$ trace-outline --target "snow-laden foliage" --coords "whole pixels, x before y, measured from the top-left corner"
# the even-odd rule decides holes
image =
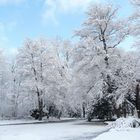
[[[51,108],[57,108],[54,110],[62,111],[62,109],[64,105],[65,92],[67,89],[66,85],[67,80],[65,67],[63,66],[62,61],[60,61],[61,57],[58,51],[58,48],[54,48],[56,44],[57,45],[60,45],[59,42],[55,42],[56,43],[54,46],[54,42],[44,40],[40,39],[41,40],[34,40],[36,41],[28,40],[26,41],[24,46],[19,50],[19,55],[18,53],[17,61],[19,68],[19,73],[24,77],[22,83],[21,87],[25,97],[23,98],[27,99],[24,101],[30,103],[29,108],[30,111],[32,107],[33,108],[37,108],[42,111],[43,111],[43,109],[47,110],[48,113],[51,106]],[[28,100],[30,101],[25,101]]]
[[[31,116],[37,119],[41,120],[43,116],[60,118],[61,116],[80,117],[87,117],[89,121],[93,118],[104,119],[115,119],[123,116],[134,115],[140,117],[140,66],[139,43],[136,44],[137,50],[133,52],[126,52],[118,47],[126,38],[132,34],[134,37],[139,35],[138,21],[140,17],[135,14],[129,18],[132,20],[122,19],[118,16],[118,8],[116,8],[112,5],[98,4],[96,5],[91,5],[87,11],[87,17],[81,27],[74,32],[76,36],[80,37],[80,40],[76,42],[67,41],[60,39],[27,39],[19,49],[14,61],[8,62],[5,56],[0,51],[0,117],[14,117],[14,118]],[[134,0],[134,4],[139,8],[138,0]],[[137,34],[133,33],[134,29]]]
[[[133,0],[131,1],[134,7],[134,12],[130,19],[131,19],[132,24],[131,27],[131,31],[132,29],[131,33],[136,39],[135,45],[134,46],[138,49],[140,49],[139,45],[140,47],[140,0]]]
[[[115,114],[120,115],[117,114],[117,110],[122,107],[124,103],[129,104],[133,108],[132,104],[128,100],[126,97],[129,91],[129,87],[132,83],[133,75],[133,69],[124,60],[129,58],[126,56],[117,49],[115,48],[128,36],[129,32],[129,26],[126,26],[126,20],[118,20],[117,15],[117,9],[112,7],[111,5],[92,5],[89,9],[87,13],[87,19],[84,23],[79,31],[76,31],[76,35],[81,36],[81,41],[76,47],[74,51],[74,61],[75,59],[74,66],[75,79],[73,84],[76,85],[75,91],[73,92],[79,93],[78,98],[81,98],[80,102],[81,106],[85,106],[89,112],[89,114],[93,116],[93,113],[97,117],[102,118],[111,116]],[[103,110],[104,106],[106,109],[105,113]],[[127,71],[128,67],[130,67],[130,71]],[[132,93],[130,98],[134,98]],[[106,111],[106,116],[105,114]]]
[[[113,5],[104,5],[98,4],[100,5],[94,5],[90,6],[87,12],[87,18],[83,24],[82,28],[77,31],[76,30],[76,35],[80,36],[82,39],[86,39],[91,42],[95,44],[95,47],[103,47],[105,51],[108,51],[109,48],[113,48],[120,44],[126,36],[127,35],[129,34],[129,25],[127,20],[122,20],[118,19],[117,14],[118,8],[114,8]]]

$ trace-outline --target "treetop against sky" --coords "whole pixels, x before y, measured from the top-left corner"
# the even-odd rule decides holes
[[[73,37],[73,33],[75,29],[79,28],[79,27],[85,18],[85,12],[88,6],[92,3],[98,3],[103,2],[112,3],[118,6],[119,7],[119,11],[120,17],[127,17],[131,15],[133,11],[133,8],[129,0],[75,0],[0,0],[0,48],[5,48],[11,53],[15,53],[18,46],[19,48],[26,37],[34,38],[41,37],[51,37],[53,38],[59,36],[65,39],[76,39],[74,38]],[[127,43],[125,42],[124,41],[123,46],[131,46],[132,40],[133,39],[127,39]]]

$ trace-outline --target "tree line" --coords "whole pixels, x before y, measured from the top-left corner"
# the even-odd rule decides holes
[[[23,44],[19,49],[17,54],[13,61],[8,61],[6,57],[1,50],[0,55],[0,118],[26,118],[30,116],[41,121],[45,115],[47,118],[52,117],[60,118],[61,116],[76,117],[81,117],[86,118],[90,121],[94,118],[110,120],[124,116],[125,117],[129,115],[134,115],[140,118],[140,43],[139,39],[140,33],[140,17],[139,13],[140,11],[140,0],[133,0],[132,3],[135,8],[134,14],[127,18],[123,19],[119,16],[119,9],[113,5],[107,4],[94,4],[88,7],[86,14],[87,15],[85,20],[79,29],[74,32],[75,37],[76,36],[80,38],[76,43],[69,40],[65,40],[57,38],[55,39],[47,39],[43,38],[35,39],[26,39]],[[134,49],[133,51],[126,51],[120,47],[122,42],[129,37],[135,38]]]

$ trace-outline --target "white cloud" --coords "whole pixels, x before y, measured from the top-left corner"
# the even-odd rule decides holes
[[[10,58],[15,58],[18,53],[18,48],[10,47],[12,48],[7,47],[3,47],[1,48],[0,47],[0,51],[1,49],[2,51],[4,55],[5,56],[7,57],[5,58],[12,59]]]
[[[12,22],[4,23],[5,22],[0,22],[0,42],[7,42],[8,41],[7,32],[14,31],[12,30],[16,27],[17,23],[18,22],[13,21]]]
[[[42,16],[44,21],[47,22],[51,20],[56,26],[58,23],[56,19],[56,17],[55,12],[56,12],[58,8],[55,0],[46,0],[45,2],[44,9],[45,9]]]
[[[0,5],[15,4],[18,4],[24,1],[25,0],[0,0]]]
[[[9,31],[13,31],[14,27],[16,26],[16,22],[14,22],[4,23],[0,22],[0,51],[2,49],[3,50],[5,55],[7,56],[11,56],[10,57],[15,55],[17,53],[17,49],[14,45],[13,47],[12,44],[9,39],[8,37],[8,33]]]
[[[58,24],[57,17],[58,14],[65,14],[63,13],[68,14],[73,14],[81,12],[83,12],[91,2],[98,2],[101,0],[45,0],[45,4],[44,9],[45,9],[43,15],[43,17],[44,21],[48,22],[49,21],[53,22],[54,24]]]
[[[6,28],[5,23],[4,25],[1,21],[0,23],[0,47],[2,47],[7,43],[8,39],[6,33]]]

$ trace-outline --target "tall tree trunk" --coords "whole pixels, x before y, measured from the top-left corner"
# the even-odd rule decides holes
[[[43,114],[43,101],[40,96],[40,93],[37,87],[37,93],[38,103],[39,117],[39,118],[37,119],[42,120]]]
[[[125,119],[126,117],[126,113],[127,115],[126,108],[126,103],[124,101],[123,108],[123,113]]]
[[[118,118],[122,117],[121,116],[120,108],[114,108],[115,113],[117,117]]]
[[[82,106],[82,113],[84,119],[85,117],[85,113],[86,115],[85,108],[85,103],[83,103]]]
[[[138,116],[140,119],[140,85],[138,83],[136,86],[136,107]]]

